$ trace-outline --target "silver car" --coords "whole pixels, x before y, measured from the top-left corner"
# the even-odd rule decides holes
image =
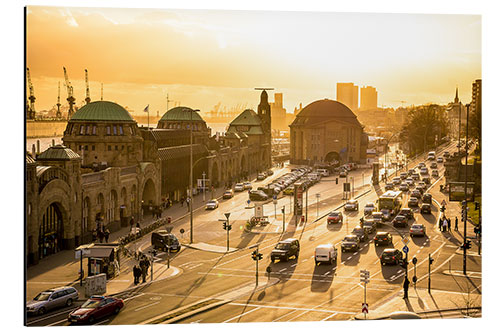
[[[73,287],[66,286],[47,290],[40,293],[32,300],[28,301],[26,307],[28,315],[43,315],[49,310],[65,306],[71,307],[74,302],[78,300],[79,294],[77,290]]]

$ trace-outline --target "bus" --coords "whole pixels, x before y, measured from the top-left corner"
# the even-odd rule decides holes
[[[378,210],[381,212],[388,211],[391,217],[396,216],[399,212],[401,208],[403,200],[403,195],[401,191],[388,191],[378,198]]]

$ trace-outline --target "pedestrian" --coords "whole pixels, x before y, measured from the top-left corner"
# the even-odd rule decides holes
[[[98,234],[99,242],[102,243],[103,241],[104,235],[102,231],[99,229],[98,228],[97,236]]]
[[[185,199],[183,198],[185,197],[181,197],[180,201],[181,205],[182,208]]]
[[[404,294],[403,299],[408,299],[408,290],[410,283],[410,282],[407,277],[408,276],[405,276],[404,283],[403,282]]]
[[[443,221],[443,220],[441,217],[439,220],[439,230],[442,231]]]
[[[458,228],[458,217],[455,217],[455,225],[454,230],[456,231],[460,230]]]
[[[130,229],[132,232],[132,229],[134,225],[134,218],[133,215],[130,219]]]
[[[109,239],[110,232],[108,228],[105,228],[104,234],[105,242],[108,243]]]
[[[142,283],[144,283],[146,282],[146,278],[149,265],[149,261],[145,258],[141,260],[142,264],[141,267],[142,279]]]
[[[139,279],[141,272],[140,268],[136,266],[135,264],[133,268],[134,284],[137,285],[139,283]]]
[[[140,225],[138,221],[136,224],[136,228],[140,229]]]
[[[443,219],[443,231],[446,232],[447,230],[448,225],[448,221],[445,217],[445,219]]]

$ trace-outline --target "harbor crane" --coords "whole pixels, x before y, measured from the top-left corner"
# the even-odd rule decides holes
[[[57,109],[56,118],[60,119],[61,117],[62,119],[62,115],[60,109],[61,104],[60,101],[60,81],[58,81],[58,92],[57,105],[56,103]]]
[[[70,119],[73,114],[73,106],[75,103],[75,99],[73,95],[73,88],[68,78],[67,72],[65,67],[63,67],[64,74],[65,80],[65,84],[67,88],[68,97],[67,99],[69,106],[68,115],[68,119]]]
[[[89,83],[88,78],[88,72],[86,68],[85,70],[85,74],[86,90],[86,96],[85,100],[86,104],[89,104],[91,100],[90,97]]]
[[[34,90],[31,79],[29,68],[26,69],[27,73],[27,79],[29,91],[29,95],[28,99],[30,104],[29,106],[29,110],[27,112],[27,119],[35,119],[35,109],[34,104],[36,99],[34,95]]]

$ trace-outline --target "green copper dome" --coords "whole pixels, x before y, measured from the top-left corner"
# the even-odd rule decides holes
[[[57,145],[50,147],[39,155],[36,160],[69,160],[82,158],[80,156],[72,150],[62,145]]]
[[[96,101],[85,105],[75,112],[69,121],[112,121],[135,122],[135,121],[127,110],[121,106],[113,102],[107,101]]]
[[[180,106],[179,107],[175,107],[167,111],[160,120],[160,122],[163,121],[191,121],[191,115],[193,121],[200,121],[204,122],[204,121],[199,114],[200,113],[188,107]]]

